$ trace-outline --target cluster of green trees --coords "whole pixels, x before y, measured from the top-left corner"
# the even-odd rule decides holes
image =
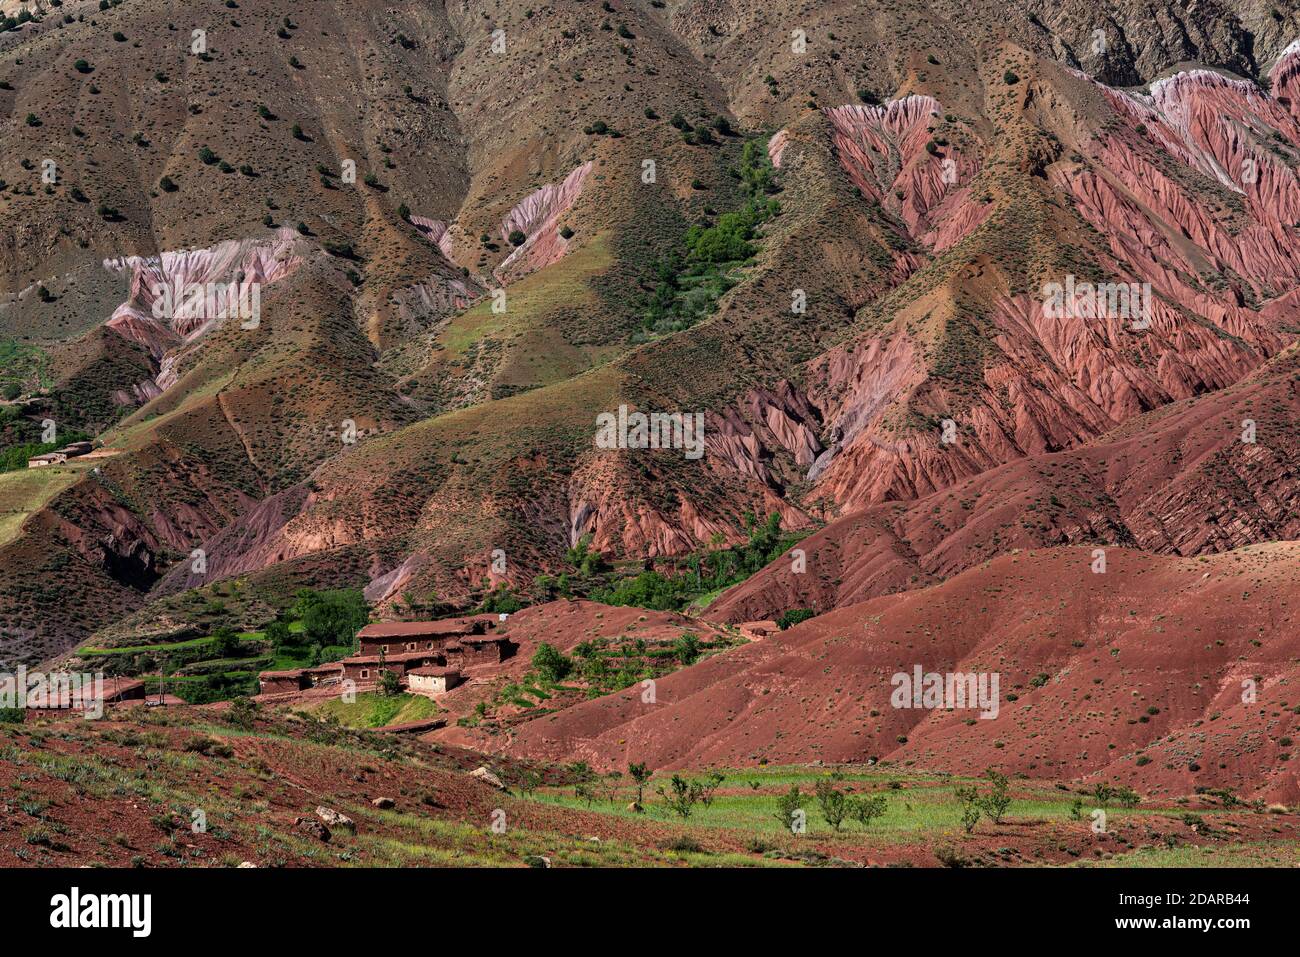
[[[815,617],[816,613],[813,609],[798,608],[800,609],[790,609],[783,613],[776,619],[776,623],[781,630],[785,630],[801,622],[810,618]]]
[[[887,798],[880,794],[855,795],[839,788],[831,777],[817,781],[811,795],[804,793],[798,785],[792,785],[786,793],[778,797],[773,815],[783,827],[795,833],[800,833],[797,827],[809,798],[814,798],[825,822],[837,832],[841,830],[845,821],[853,820],[865,827],[887,811]]]
[[[650,266],[652,288],[641,304],[643,332],[647,335],[664,335],[688,328],[713,312],[717,301],[736,281],[729,276],[730,271],[756,255],[754,241],[762,224],[780,213],[779,203],[770,195],[779,191],[764,143],[754,138],[743,145],[739,166],[731,171],[740,182],[747,198],[741,209],[724,213],[713,223],[702,223],[691,226],[684,236],[684,249],[671,251]]]
[[[621,643],[608,650],[610,642],[604,639],[585,641],[574,647],[572,657],[566,656],[548,643],[543,643],[534,655],[532,662],[532,672],[543,683],[556,684],[571,676],[578,677],[589,685],[589,694],[595,696],[620,690],[673,669],[674,665],[687,666],[695,663],[703,653],[704,647],[697,635],[685,631],[668,648],[652,649],[643,638],[623,639]]]
[[[357,589],[326,590],[300,589],[295,595],[295,602],[288,610],[267,625],[265,633],[275,653],[320,663],[327,648],[342,648],[350,650],[355,646],[356,632],[368,622],[369,607],[361,591]],[[303,628],[298,632],[290,628],[290,622],[300,620]]]
[[[778,191],[773,176],[773,170],[765,148],[759,140],[749,140],[743,147],[740,165],[734,172],[741,181],[749,198],[740,210],[722,214],[713,226],[694,225],[688,230],[685,240],[690,260],[698,263],[717,264],[734,263],[751,257],[757,252],[752,242],[760,225],[779,213],[779,203],[769,195]]]
[[[774,512],[761,524],[751,513],[745,513],[744,520],[748,534],[747,544],[733,548],[693,553],[685,559],[686,573],[669,577],[657,571],[647,571],[615,583],[609,587],[592,591],[590,597],[594,600],[613,605],[642,607],[657,610],[679,611],[700,596],[725,588],[744,580],[770,563],[799,540],[800,536],[782,533],[780,515]]]

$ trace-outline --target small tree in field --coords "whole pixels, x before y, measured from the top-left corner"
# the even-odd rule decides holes
[[[698,783],[688,781],[677,774],[673,774],[668,788],[661,786],[657,788],[657,792],[663,797],[668,808],[685,820],[692,814],[695,805],[700,799],[701,795]]]
[[[841,828],[842,824],[848,813],[848,796],[837,788],[830,780],[824,779],[816,782],[815,793],[823,818],[837,833]]]
[[[723,774],[715,770],[706,775],[703,781],[697,782],[700,790],[700,799],[706,808],[711,807],[715,792],[725,779]]]
[[[637,791],[636,803],[639,807],[643,801],[643,793],[645,784],[650,780],[652,773],[646,763],[630,763],[628,766],[628,773],[636,785]]]
[[[883,815],[887,809],[887,798],[883,795],[868,795],[866,796],[849,798],[846,813],[848,817],[859,822],[862,826],[866,827],[870,825],[871,821]]]
[[[961,804],[961,822],[966,833],[971,833],[977,825],[981,815],[980,798],[978,791],[974,786],[959,786],[954,790],[954,795]]]
[[[1011,804],[1011,800],[1008,790],[1008,780],[1006,776],[990,768],[986,771],[986,775],[991,783],[991,791],[981,799],[980,805],[986,816],[995,824],[1001,823],[1002,818]]]
[[[805,798],[798,785],[792,785],[789,791],[777,799],[777,804],[774,815],[783,827],[793,831],[797,813],[803,810]]]

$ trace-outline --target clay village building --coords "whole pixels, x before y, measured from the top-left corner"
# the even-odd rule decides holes
[[[465,618],[456,618],[433,621],[372,623],[358,631],[359,653],[365,655],[436,650],[457,638],[482,635],[495,626],[496,618],[490,614]]]
[[[460,683],[461,674],[458,669],[448,667],[427,666],[414,669],[408,672],[408,689],[411,693],[429,696],[446,692]]]
[[[380,669],[392,671],[401,679],[406,677],[409,671],[416,668],[445,664],[444,660],[439,653],[426,651],[415,651],[384,655],[356,655],[342,660],[344,679],[355,681],[358,685],[376,682]]]
[[[336,683],[342,680],[343,668],[340,662],[332,662],[308,668],[260,672],[259,677],[259,689],[261,694],[267,694],[302,691],[314,687]]]
[[[27,462],[27,468],[39,468],[63,463],[69,459],[81,456],[89,453],[93,447],[89,441],[73,442],[65,447],[51,452],[29,458]]]
[[[503,662],[516,648],[506,637],[490,634],[500,620],[494,614],[434,621],[373,623],[358,631],[359,652],[342,660],[313,668],[263,672],[258,675],[261,694],[293,694],[338,681],[352,681],[359,688],[372,687],[378,679],[380,669],[394,672],[403,686],[412,692],[428,695],[439,694],[462,682],[462,668]]]

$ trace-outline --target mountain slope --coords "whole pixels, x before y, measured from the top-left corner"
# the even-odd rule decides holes
[[[653,706],[631,692],[607,696],[515,728],[508,753],[558,760],[586,759],[603,768],[647,760],[652,767],[727,766],[817,758],[828,762],[886,760],[967,773],[994,766],[1036,777],[1119,779],[1146,793],[1190,794],[1194,786],[1224,787],[1275,800],[1296,800],[1300,786],[1282,743],[1296,723],[1287,686],[1296,679],[1297,546],[1263,545],[1201,559],[1162,558],[1122,549],[1106,549],[1105,572],[1096,573],[1092,550],[1073,548],[1019,552],[993,560],[932,588],[847,605],[765,639],[661,679]],[[995,717],[983,720],[978,710],[894,708],[895,673],[910,675],[918,664],[924,672],[999,673],[1002,701]],[[1242,701],[1250,688],[1258,698]]]

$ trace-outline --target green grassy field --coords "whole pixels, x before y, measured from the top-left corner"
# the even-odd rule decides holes
[[[721,770],[725,777],[710,806],[697,805],[684,823],[692,827],[734,829],[748,833],[781,836],[789,830],[777,817],[777,797],[795,784],[803,791],[808,835],[840,841],[911,843],[923,838],[962,833],[961,806],[954,789],[967,784],[986,785],[984,780],[913,774],[863,768],[838,768],[834,783],[842,790],[856,794],[884,794],[888,810],[865,827],[845,820],[838,835],[823,817],[813,792],[816,782],[827,778],[830,772],[807,768],[776,767],[744,770]],[[585,809],[634,819],[646,817],[683,824],[683,819],[669,807],[655,789],[668,783],[669,775],[658,775],[644,788],[644,815],[628,809],[637,791],[626,774],[611,788],[604,782],[594,789],[598,798],[590,802],[576,795],[573,787],[550,787],[537,790],[535,799],[560,806]],[[1037,783],[1011,782],[1012,803],[1003,821],[1010,822],[1072,821],[1072,804],[1080,796]],[[1118,817],[1151,813],[1141,809],[1128,810],[1111,805],[1106,815]],[[1095,806],[1084,798],[1084,815]]]
[[[1212,868],[1235,867],[1300,867],[1300,844],[1280,841],[1256,841],[1212,847],[1182,846],[1170,848],[1142,847],[1128,854],[1116,856],[1104,861],[1081,861],[1077,866],[1084,867],[1132,868]]]
[[[16,538],[28,517],[80,479],[86,467],[75,465],[61,465],[35,469],[29,469],[0,473],[0,545],[4,545]]]
[[[423,720],[437,716],[442,710],[429,697],[406,693],[388,696],[367,692],[357,694],[355,702],[347,703],[337,698],[332,698],[308,709],[317,717],[334,717],[344,726],[363,729],[378,728]]]

